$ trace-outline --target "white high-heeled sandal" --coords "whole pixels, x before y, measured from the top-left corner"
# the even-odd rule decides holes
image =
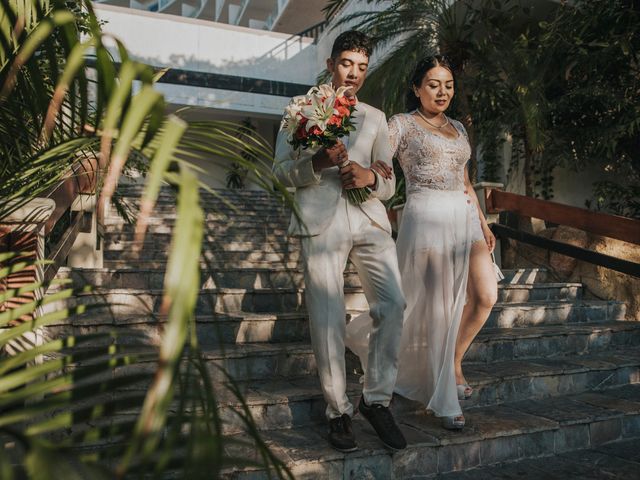
[[[464,415],[460,414],[462,415],[442,417],[442,424],[445,429],[452,430],[461,430],[465,425],[465,420]]]

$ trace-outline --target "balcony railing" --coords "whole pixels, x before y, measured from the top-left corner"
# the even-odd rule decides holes
[[[327,22],[323,21],[308,28],[296,34],[296,36],[313,38],[315,43],[318,39],[327,26]]]

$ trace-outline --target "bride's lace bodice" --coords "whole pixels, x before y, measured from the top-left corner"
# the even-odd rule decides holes
[[[414,116],[409,113],[394,115],[389,122],[390,137],[392,149],[396,154],[405,176],[407,194],[418,191],[423,188],[442,190],[464,190],[464,167],[471,155],[471,151],[466,132],[461,123],[455,120],[449,120],[458,132],[458,137],[454,139],[449,139],[440,135],[430,132],[418,123]]]

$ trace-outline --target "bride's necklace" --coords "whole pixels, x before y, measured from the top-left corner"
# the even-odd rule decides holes
[[[438,125],[440,126],[434,124],[421,112],[419,108],[415,110],[421,118],[428,124],[433,127],[437,129],[441,129],[448,125],[449,124],[449,120],[447,116],[445,115],[444,114],[445,120],[445,121],[442,125]]]

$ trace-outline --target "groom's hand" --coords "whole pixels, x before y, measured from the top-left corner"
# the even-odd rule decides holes
[[[345,189],[361,188],[366,187],[375,187],[376,179],[375,175],[371,169],[365,168],[354,162],[351,162],[350,164],[340,169],[342,184]]]
[[[330,147],[322,147],[312,158],[313,167],[315,172],[319,172],[324,169],[337,166],[348,160],[348,156],[346,148],[342,142],[338,140],[336,144]]]

